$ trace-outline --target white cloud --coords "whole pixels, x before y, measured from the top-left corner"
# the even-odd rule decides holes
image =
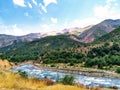
[[[52,3],[57,4],[57,0],[43,0],[44,5],[43,5],[40,3],[39,5],[44,12],[47,13],[47,6]]]
[[[40,3],[39,5],[44,12],[47,13],[46,7],[44,6]]]
[[[57,4],[57,0],[43,0],[43,1],[45,5],[46,8],[49,4],[53,3]]]
[[[36,6],[37,4],[36,0],[32,0],[32,1]]]
[[[17,24],[13,24],[15,25],[11,25],[9,26],[3,25],[3,27],[1,28],[3,32],[3,34],[14,35],[19,35],[17,36],[22,35],[23,35],[27,32],[25,31],[20,28],[18,28]]]
[[[47,31],[50,30],[50,26],[48,24],[45,24],[41,25],[41,27],[42,29]]]
[[[106,0],[106,4],[107,3],[115,2],[117,0]]]
[[[52,23],[56,24],[58,21],[58,19],[56,18],[51,17],[53,18],[50,19]]]
[[[98,7],[98,5],[93,8],[93,17],[86,18],[81,20],[75,20],[70,24],[69,25],[69,26],[74,27],[84,27],[89,25],[93,25],[98,23],[106,19],[119,19],[120,17],[120,9],[118,9],[119,7],[118,3],[117,5],[115,1],[117,0],[106,0],[106,4],[104,5],[99,5]]]
[[[116,19],[120,18],[120,12],[119,8],[118,10],[119,6],[118,4],[117,6],[115,1],[117,0],[106,0],[106,4],[104,5],[100,5],[95,7],[94,9],[94,13],[95,17],[105,19]]]
[[[110,7],[109,5],[104,5],[106,6],[98,6],[94,8],[94,15],[101,18],[105,18],[109,16],[107,15],[111,15],[113,13],[109,11]]]
[[[16,35],[24,35],[24,31],[22,29],[18,28],[16,24],[15,23],[12,27],[13,29],[13,33]]]
[[[26,7],[25,2],[24,0],[13,0],[13,2],[14,4],[22,7]]]
[[[54,24],[42,24],[38,26],[36,26],[36,30],[42,33],[46,33],[56,30],[56,25]],[[40,31],[41,30],[43,31]]]
[[[80,20],[74,20],[70,26],[73,27],[82,27],[82,28],[90,25],[94,25],[100,22],[101,20],[102,22],[102,19],[96,18],[92,17],[94,18],[90,17],[92,18],[88,18]]]
[[[31,8],[32,8],[32,6],[28,1],[28,7]]]

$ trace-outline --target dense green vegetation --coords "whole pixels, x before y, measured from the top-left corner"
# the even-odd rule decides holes
[[[28,78],[28,74],[24,71],[18,71],[18,72],[22,77],[27,78]]]
[[[67,75],[61,79],[60,82],[64,84],[65,85],[73,85],[74,84],[74,80],[75,80],[74,76],[68,75]]]
[[[84,63],[82,62],[86,63],[84,65],[88,67],[92,67],[96,66],[98,68],[102,68],[106,66],[109,66],[110,67],[114,65],[120,65],[120,41],[119,43],[120,37],[120,27],[116,29],[110,33],[103,36],[101,38],[96,40],[95,42],[101,41],[100,42],[100,44],[104,44],[98,47],[95,47],[89,50],[87,54],[88,55],[81,54],[81,52],[76,52],[73,50],[74,51],[66,50],[56,50],[45,53],[42,57],[43,61],[44,59],[43,63],[70,63],[70,65],[74,65],[76,63]],[[89,44],[89,46],[94,46],[94,44]],[[86,46],[88,46],[87,44]]]
[[[40,39],[33,41],[29,43],[24,44],[17,48],[12,48],[10,49],[11,46],[7,47],[9,48],[4,48],[0,49],[0,52],[6,55],[10,61],[17,62],[22,62],[26,60],[37,60],[42,54],[47,52],[51,50],[58,49],[64,49],[78,45],[80,45],[82,44],[78,42],[71,39],[70,39],[69,35],[59,35],[57,36],[50,36]]]
[[[89,50],[88,56],[87,54],[88,59],[85,63],[86,66],[91,66],[89,67],[97,65],[99,67],[97,68],[102,68],[104,66],[119,65],[120,65],[120,48],[118,44],[114,44],[111,46],[106,47],[105,45],[101,47],[95,48],[93,48],[90,52]]]
[[[106,44],[103,46],[91,49],[88,53],[87,56],[84,55],[80,53],[76,52],[69,51],[65,50],[56,50],[49,52],[46,53],[42,56],[41,57],[43,61],[43,63],[47,63],[45,64],[52,63],[70,63],[70,65],[73,65],[77,63],[81,63],[83,62],[86,64],[84,65],[88,67],[97,66],[99,68],[103,68],[104,66],[119,65],[120,65],[120,48],[118,44],[114,44],[111,46],[106,46]]]
[[[5,55],[1,54],[0,55],[0,59],[5,60],[3,59],[7,59],[7,57]]]
[[[83,60],[85,56],[86,55],[80,54],[82,53],[77,53],[76,51],[76,53],[71,51],[65,50],[61,50],[57,49],[59,50],[55,50],[53,51],[47,52],[44,54],[43,55],[42,57],[41,55],[42,60],[45,60],[42,62],[47,64],[48,63],[79,63],[83,62]]]
[[[115,72],[120,73],[120,67],[115,70],[117,71]]]

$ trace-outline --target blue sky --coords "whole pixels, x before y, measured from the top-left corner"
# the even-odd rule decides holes
[[[41,33],[59,30],[66,28],[78,27],[82,27],[81,28],[89,25],[96,24],[100,22],[105,19],[120,19],[120,0],[0,0],[0,34],[20,35],[24,35],[30,33],[34,33],[41,32]]]

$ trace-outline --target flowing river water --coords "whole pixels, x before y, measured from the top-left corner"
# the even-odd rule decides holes
[[[15,67],[14,66],[11,70],[16,72],[17,71],[25,71],[28,75],[28,77],[35,77],[41,79],[45,78],[46,77],[55,81],[59,78],[62,78],[66,75],[73,75],[75,78],[75,82],[78,83],[82,84],[88,87],[98,86],[107,87],[112,87],[114,86],[120,88],[120,79],[110,78],[96,77],[90,77],[81,75],[73,74],[58,72],[51,71],[47,70],[42,70],[39,68],[35,66],[27,64],[22,64],[22,65]]]

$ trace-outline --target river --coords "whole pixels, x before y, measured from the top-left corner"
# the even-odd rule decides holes
[[[20,70],[21,71],[25,71],[28,75],[28,77],[35,77],[41,79],[42,79],[46,77],[53,80],[54,81],[55,81],[59,78],[62,78],[66,75],[73,75],[75,78],[75,82],[78,83],[82,84],[88,87],[98,86],[107,87],[111,87],[115,86],[119,88],[120,88],[120,79],[114,78],[110,78],[96,77],[90,77],[81,75],[73,74],[58,72],[51,71],[47,70],[42,70],[39,68],[35,66],[27,64],[22,64],[22,65],[15,67],[14,66],[11,70],[16,72]]]

